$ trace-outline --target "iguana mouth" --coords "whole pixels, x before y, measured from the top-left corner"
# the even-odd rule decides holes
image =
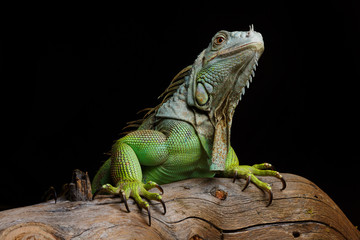
[[[221,52],[218,53],[211,57],[208,61],[209,62],[215,58],[225,58],[227,57],[236,55],[241,52],[247,49],[251,48],[255,48],[255,51],[259,51],[262,47],[263,49],[263,44],[258,42],[250,42],[239,46],[234,46],[227,49],[225,49]]]
[[[233,55],[235,55],[249,48],[255,48],[256,51],[260,50],[263,46],[264,45],[258,42],[250,42],[242,45],[238,46],[231,47],[227,49],[225,49],[216,56],[217,57],[227,57]],[[214,55],[213,59],[215,57]]]

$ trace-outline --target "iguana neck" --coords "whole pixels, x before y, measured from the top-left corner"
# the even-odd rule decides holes
[[[186,99],[188,93],[187,90],[186,83],[183,83],[178,89],[158,110],[155,115],[156,119],[163,118],[170,119],[168,118],[184,121],[190,123],[194,127],[198,134],[199,134],[206,138],[212,139],[214,132],[214,127],[209,118],[208,115],[203,113],[196,109],[191,107],[187,104]]]

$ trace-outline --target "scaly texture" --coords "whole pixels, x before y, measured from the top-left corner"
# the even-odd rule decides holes
[[[269,206],[272,199],[272,193],[270,185],[259,180],[256,176],[274,176],[282,181],[284,190],[286,185],[281,175],[272,169],[271,164],[265,163],[251,166],[239,165],[239,160],[230,144],[230,133],[234,111],[238,103],[252,80],[259,58],[264,50],[264,46],[261,34],[256,32],[251,25],[249,32],[234,32],[220,31],[213,38],[207,49],[201,52],[192,66],[187,67],[177,74],[163,94],[163,100],[157,107],[149,108],[143,120],[130,122],[128,126],[139,126],[138,129],[117,140],[112,149],[110,159],[105,162],[93,180],[94,198],[99,191],[120,195],[124,200],[125,206],[129,210],[126,200],[131,196],[140,207],[148,210],[150,225],[151,221],[149,205],[143,198],[161,202],[166,213],[165,205],[160,194],[148,192],[152,188],[157,187],[162,192],[162,188],[158,185],[190,178],[201,178],[212,177],[216,174],[234,178],[243,178],[247,180],[245,187],[251,182],[263,190],[269,193]]]

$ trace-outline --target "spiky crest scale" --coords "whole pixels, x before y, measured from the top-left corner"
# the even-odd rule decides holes
[[[189,71],[191,70],[192,66],[191,64],[180,71],[171,81],[169,85],[164,91],[158,98],[158,99],[162,98],[162,99],[161,103],[154,107],[151,107],[143,109],[137,112],[137,114],[144,112],[146,112],[142,118],[137,120],[132,121],[125,123],[127,124],[122,130],[130,128],[138,128],[148,117],[162,106],[177,90],[185,81],[185,76],[189,75]],[[124,132],[120,134],[125,135],[135,130],[136,129]]]

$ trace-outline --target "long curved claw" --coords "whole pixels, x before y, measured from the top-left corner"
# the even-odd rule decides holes
[[[236,169],[233,179],[233,182],[234,184],[238,176],[238,172]]]
[[[164,201],[161,199],[159,200],[162,205],[164,210],[163,215],[167,214],[166,213],[166,207]]]
[[[281,180],[282,184],[282,188],[280,189],[281,191],[285,189],[287,185],[286,186],[286,181],[285,180],[282,176],[282,175],[279,174],[281,173],[277,173],[276,177]]]
[[[280,178],[281,181],[283,186],[280,190],[282,191],[283,190],[286,188],[286,180],[285,182],[284,178]]]
[[[128,212],[130,212],[130,210],[128,206],[127,201],[125,194],[123,190],[122,189],[119,193],[119,194],[121,198],[124,203],[125,206]]]
[[[57,202],[57,193],[54,187],[52,185],[45,193],[42,198],[43,200],[48,201],[51,197],[52,195],[55,201],[55,205]]]
[[[57,202],[57,195],[56,191],[54,187],[51,187],[53,191],[54,198],[55,202],[56,205]]]
[[[146,211],[147,209],[149,220],[148,225],[151,226],[151,218],[150,207],[145,207]]]
[[[97,195],[103,190],[102,186],[101,188],[97,189],[93,195],[92,198],[93,201]]]
[[[49,197],[52,195],[53,195],[55,201],[55,205],[57,201],[57,194],[55,188],[51,186],[48,191],[49,192],[50,190],[51,194],[50,192]]]
[[[243,191],[247,188],[251,180],[251,175],[249,174],[247,179],[245,185],[242,190]]]
[[[156,184],[155,187],[160,191],[160,195],[163,195],[164,193],[164,191],[162,187],[158,184]]]
[[[273,198],[273,194],[271,189],[266,189],[266,190],[269,194],[269,201],[267,205],[265,206],[267,207],[271,205]]]

